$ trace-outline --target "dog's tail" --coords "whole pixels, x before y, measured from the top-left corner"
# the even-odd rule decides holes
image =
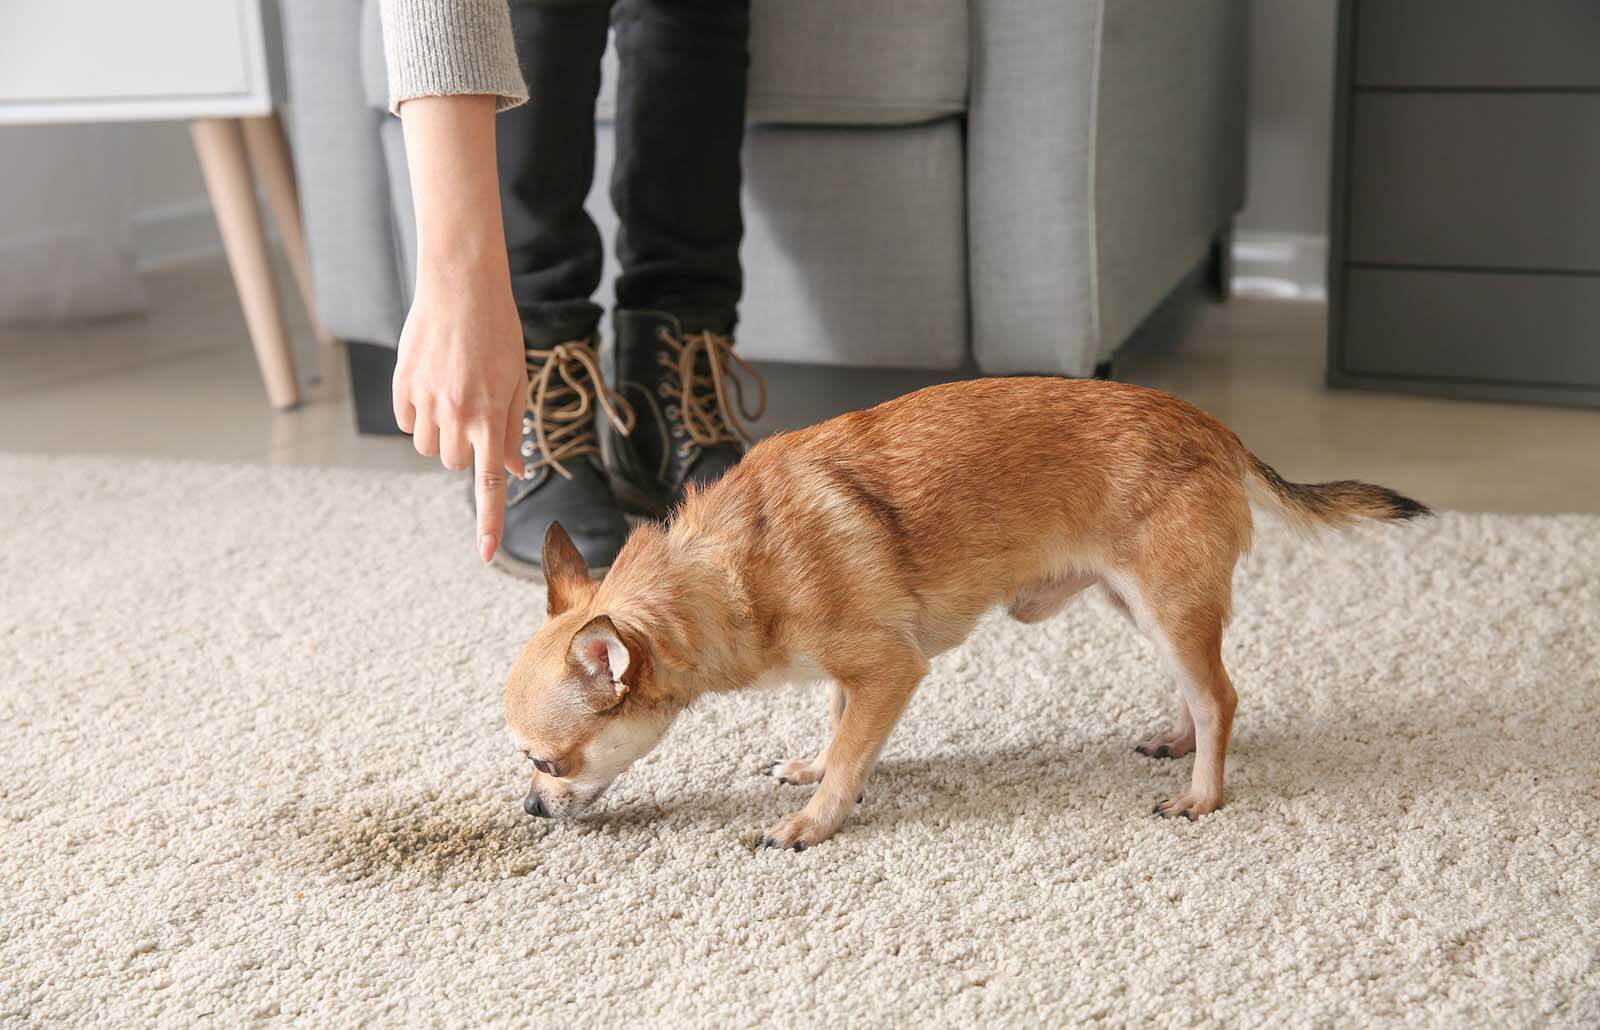
[[[1261,489],[1253,491],[1256,497],[1302,532],[1310,532],[1322,527],[1347,527],[1359,519],[1387,521],[1405,521],[1432,515],[1428,506],[1388,488],[1354,480],[1307,484],[1288,482],[1274,469],[1252,454],[1245,452],[1246,477]]]

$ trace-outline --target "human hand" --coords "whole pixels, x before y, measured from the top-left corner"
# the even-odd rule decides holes
[[[402,331],[393,386],[394,416],[421,455],[439,456],[448,469],[474,467],[478,552],[485,562],[494,555],[503,534],[506,473],[523,474],[519,443],[527,382],[520,321],[512,296],[498,193],[494,128],[495,97],[473,95],[416,98],[400,106],[417,221],[418,267],[414,300]]]
[[[466,269],[419,274],[417,292],[401,336],[393,387],[394,414],[401,429],[413,435],[414,448],[423,455],[437,457],[452,471],[474,467],[478,552],[488,562],[502,537],[507,473],[520,476],[524,469],[518,446],[528,386],[520,323],[506,277],[491,266],[489,271]]]

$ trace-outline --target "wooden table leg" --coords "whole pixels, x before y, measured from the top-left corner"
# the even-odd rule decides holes
[[[316,337],[324,346],[334,346],[337,342],[322,324],[317,308],[292,161],[287,139],[279,116],[274,113],[267,116],[241,118],[245,143],[272,214]]]
[[[258,361],[271,405],[282,410],[295,406],[300,398],[291,345],[271,269],[271,254],[254,188],[242,130],[238,119],[199,119],[191,124],[192,135]]]

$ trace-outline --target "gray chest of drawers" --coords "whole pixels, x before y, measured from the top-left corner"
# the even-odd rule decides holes
[[[1460,397],[1600,405],[1600,3],[1595,0],[1343,0],[1340,7],[1331,231],[1328,381],[1332,385],[1437,393]]]

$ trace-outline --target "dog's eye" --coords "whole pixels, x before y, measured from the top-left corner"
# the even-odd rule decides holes
[[[556,768],[553,763],[541,759],[533,758],[532,762],[536,769],[545,774],[553,777],[557,776]]]

